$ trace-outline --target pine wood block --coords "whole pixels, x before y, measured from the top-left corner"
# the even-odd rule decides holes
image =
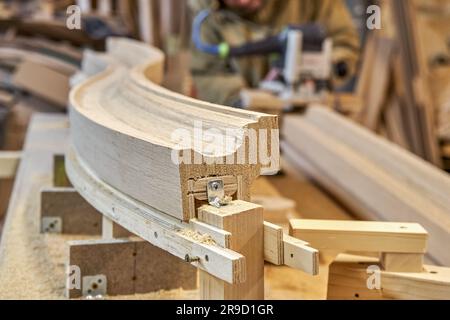
[[[333,263],[329,267],[328,283],[327,300],[382,300],[383,296],[381,290],[370,290],[367,285],[367,281],[370,275],[366,272],[370,266],[375,266],[380,267],[378,259],[369,257],[361,257],[345,255],[339,255]]]
[[[181,288],[188,290],[196,289],[197,282],[197,270],[185,262],[146,242],[137,240],[114,239],[112,240],[101,240],[73,241],[68,243],[69,256],[68,261],[68,266],[79,266],[81,273],[81,277],[103,275],[107,277],[107,294],[112,296],[154,292],[161,290],[169,290]],[[69,298],[79,298],[82,294],[82,290],[75,289],[66,291]]]
[[[380,222],[346,221],[322,220],[290,220],[290,234],[294,237],[306,241],[319,250],[334,250],[368,252],[413,253],[426,253],[428,233],[419,224],[409,223],[398,223]]]
[[[381,270],[381,265],[377,258],[364,257],[342,254],[330,265],[329,272],[328,292],[327,297],[331,300],[342,300],[355,299],[370,300],[385,299],[408,300],[446,300],[450,299],[450,268],[431,266],[425,265],[422,272],[417,273],[399,272],[389,272]],[[368,267],[378,266],[380,269],[380,290],[370,290],[367,285],[369,278],[372,274],[368,272]]]
[[[237,284],[229,284],[207,273],[200,271],[200,293],[202,299],[209,299],[230,300],[235,299],[239,300],[243,299],[258,300],[264,299],[264,231],[263,210],[261,206],[238,200],[220,208],[216,208],[211,206],[203,206],[198,211],[199,220],[206,223],[229,232],[232,234],[231,239],[230,249],[241,254],[245,257],[246,273],[246,277],[244,282]]]
[[[400,272],[419,273],[423,271],[424,254],[395,253],[381,253],[381,263],[384,271],[393,272]]]

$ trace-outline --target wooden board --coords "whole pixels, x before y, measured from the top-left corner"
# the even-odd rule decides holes
[[[126,194],[169,215],[185,221],[195,217],[195,210],[189,210],[188,181],[215,176],[242,176],[243,200],[249,200],[249,185],[260,173],[275,173],[279,166],[278,131],[271,131],[278,128],[276,117],[211,104],[194,100],[163,89],[156,84],[161,81],[164,61],[162,53],[141,43],[123,39],[111,39],[108,44],[108,50],[112,63],[109,69],[76,87],[71,93],[70,103],[73,108],[70,114],[72,133],[72,144],[86,165],[108,184]],[[253,164],[252,157],[258,149],[268,155],[269,162],[263,164],[262,157],[257,155]],[[252,146],[244,142],[246,133],[256,133]],[[203,132],[214,132],[213,136],[206,134],[199,135],[195,125],[203,124]],[[269,139],[264,141],[257,135],[268,133]],[[243,163],[235,161],[241,154],[245,156]],[[179,165],[175,160],[183,156],[185,161]],[[234,141],[231,145],[225,141]]]
[[[427,242],[428,234],[419,224],[354,221],[316,220],[296,220],[290,221],[290,234],[294,237],[308,242],[315,248],[326,250],[340,250],[344,251],[406,253],[425,253],[427,248]]]

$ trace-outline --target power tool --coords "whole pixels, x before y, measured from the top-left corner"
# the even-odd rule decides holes
[[[226,43],[214,44],[205,44],[201,38],[201,26],[213,11],[205,10],[199,13],[194,20],[193,29],[193,41],[196,48],[202,52],[217,56],[223,59],[257,55],[272,55],[276,54],[278,58],[273,61],[271,70],[264,80],[259,84],[259,89],[273,93],[283,101],[283,106],[288,109],[300,104],[320,101],[326,98],[331,89],[332,61],[332,50],[333,44],[331,39],[327,37],[325,30],[319,24],[289,25],[279,34],[258,41],[247,43],[238,47],[233,47]]]

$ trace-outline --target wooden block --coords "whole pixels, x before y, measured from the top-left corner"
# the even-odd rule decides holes
[[[381,290],[370,290],[367,285],[367,281],[370,275],[366,272],[370,266],[374,266],[379,267],[379,262],[377,258],[351,256],[347,255],[339,255],[335,261],[329,266],[327,300],[382,300],[383,298]]]
[[[327,297],[331,300],[337,300],[358,299],[367,300],[388,299],[411,300],[446,300],[450,299],[450,269],[448,268],[424,265],[424,271],[419,273],[400,273],[388,272],[381,270],[381,266],[377,258],[372,258],[342,254],[330,265],[329,272],[328,292]],[[368,289],[368,283],[369,277],[374,274],[368,272],[368,267],[380,266],[380,290],[372,290]]]
[[[211,225],[232,233],[230,249],[241,254],[245,257],[246,271],[246,275],[245,282],[237,284],[229,284],[205,272],[200,271],[200,293],[202,299],[237,300],[243,299],[258,300],[264,299],[264,241],[263,210],[261,206],[238,200],[232,202],[228,205],[220,208],[216,208],[211,206],[203,206],[198,211],[198,216],[199,220]]]
[[[450,268],[425,265],[424,267],[424,271],[420,273],[400,273],[382,272],[382,281],[383,295],[387,298],[393,299],[414,300],[450,300]]]
[[[79,266],[81,273],[81,277],[101,275],[107,276],[107,294],[112,296],[117,295],[125,295],[139,293],[147,293],[162,290],[171,290],[181,288],[188,290],[196,289],[197,282],[197,270],[185,262],[146,242],[134,240],[122,240],[115,239],[107,240],[73,241],[68,243],[69,247],[69,266]],[[69,298],[80,298],[83,290],[74,289],[67,292]]]
[[[61,218],[62,222],[62,233],[65,234],[92,235],[100,235],[102,228],[102,215],[94,208],[73,188],[49,188],[41,190],[41,218],[46,217],[54,217]]]
[[[1,152],[0,153],[0,179],[9,179],[14,177],[20,161],[22,152],[11,152],[3,151]]]
[[[67,176],[65,168],[65,156],[63,155],[55,155],[54,157],[53,172],[53,179],[54,187],[72,187],[72,185],[70,181]]]
[[[424,254],[394,253],[382,253],[381,256],[381,261],[380,261],[384,271],[391,272],[396,272],[419,273],[423,271]]]
[[[370,222],[354,221],[312,220],[290,220],[290,234],[294,237],[306,241],[316,248],[326,250],[332,250],[372,252],[409,253],[426,253],[428,233],[419,224],[405,223]]]

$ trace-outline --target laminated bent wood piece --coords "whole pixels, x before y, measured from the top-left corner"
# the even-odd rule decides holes
[[[278,171],[279,164],[278,117],[224,107],[195,100],[163,89],[158,84],[162,79],[164,57],[160,51],[132,40],[112,38],[108,40],[107,69],[71,90],[70,101],[71,106],[70,119],[72,133],[71,142],[77,154],[83,161],[101,180],[125,194],[168,215],[184,221],[195,218],[196,214],[189,184],[203,178],[233,176],[240,182],[241,187],[237,197],[241,200],[249,200],[249,185],[259,174],[272,174]],[[106,59],[99,55],[98,60]]]
[[[448,195],[450,188],[450,176],[399,147],[380,138],[367,130],[336,114],[320,107],[311,107],[304,117],[292,116],[285,118],[284,135],[286,140],[283,144],[283,150],[287,158],[300,167],[353,210],[358,216],[364,219],[399,222],[411,222],[421,224],[429,234],[429,256],[436,262],[443,265],[450,265],[450,252],[445,244],[450,243],[450,201]]]

